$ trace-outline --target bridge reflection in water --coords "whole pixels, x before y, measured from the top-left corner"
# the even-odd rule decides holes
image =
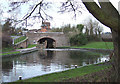
[[[27,54],[22,55],[20,56],[5,58],[2,61],[2,81],[5,82],[9,82],[18,80],[19,75],[20,76],[24,79],[33,77],[50,73],[66,70],[73,68],[74,68],[74,65],[78,65],[78,67],[87,65],[97,63],[102,62],[106,60],[109,60],[109,56],[108,54],[104,54],[93,52],[88,51],[84,50],[79,50],[71,49],[73,50],[63,49],[41,49],[41,50]]]
[[[48,51],[50,50],[44,51],[46,50],[39,50],[38,55],[39,55],[41,59],[52,59],[54,55],[55,52],[53,51]]]
[[[41,39],[38,41],[38,44],[39,48],[43,48],[41,49],[46,48],[55,48],[56,46],[56,41],[55,40],[51,38],[46,37]]]

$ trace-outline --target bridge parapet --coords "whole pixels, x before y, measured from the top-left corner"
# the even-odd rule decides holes
[[[62,32],[28,32],[31,33],[36,33],[47,34],[65,34]]]
[[[43,33],[39,32],[41,33],[27,33],[26,35],[28,38],[30,44],[38,43],[39,40],[45,38],[50,38],[56,41],[55,42],[54,44],[55,46],[56,47],[69,46],[69,38],[62,32],[43,32],[45,33],[41,32]]]

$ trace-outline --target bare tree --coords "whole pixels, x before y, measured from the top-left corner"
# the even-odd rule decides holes
[[[93,32],[94,30],[95,35],[99,37],[100,39],[101,37],[101,32],[103,31],[103,27],[102,26],[99,22],[95,20],[93,23],[94,28]]]
[[[90,19],[88,23],[88,27],[86,28],[89,28],[90,34],[92,37],[94,34],[94,30],[93,32],[94,28],[94,25],[92,19]]]
[[[33,18],[33,19],[37,19],[37,18],[41,19],[41,22],[45,21],[49,19],[51,20],[53,17],[47,14],[46,11],[49,7],[50,9],[50,6],[51,2],[46,2],[43,0],[33,0],[35,1],[31,0],[25,0],[15,1],[9,0],[9,4],[10,2],[9,7],[10,7],[8,11],[6,12],[10,13],[15,14],[14,12],[17,11],[17,14],[16,12],[17,15],[13,15],[12,17],[14,18],[9,17],[11,18],[9,18],[12,22],[12,24],[13,22],[15,27],[16,25],[21,24],[23,26],[24,25],[28,26],[32,26],[33,25],[29,23],[29,20]],[[24,5],[24,4],[28,6],[28,12],[21,18],[17,18],[15,17],[19,15],[18,14],[21,15],[20,12],[21,8],[25,8],[21,6]],[[34,3],[37,2],[39,3]],[[33,4],[30,4],[31,3]]]
[[[89,30],[87,26],[85,28],[85,33],[88,37],[89,33]]]
[[[98,24],[98,28],[97,29],[99,38],[101,38],[101,32],[103,31],[103,27],[99,25]]]
[[[100,39],[100,35],[103,30],[102,26],[100,24],[97,20],[92,20],[91,17],[88,21],[87,23],[86,21],[85,27],[86,25],[85,31],[86,35],[95,36],[97,37],[97,35]]]

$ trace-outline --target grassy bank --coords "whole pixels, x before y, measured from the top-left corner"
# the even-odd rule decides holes
[[[16,50],[12,47],[7,47],[9,48],[4,48],[2,49],[2,53],[0,53],[0,55],[5,55],[14,54],[21,53],[18,51],[13,51]]]
[[[30,48],[35,47],[38,45],[36,44],[28,44],[27,48]],[[20,48],[18,48],[16,49],[22,49]],[[23,49],[27,49],[26,48],[22,48]]]
[[[15,44],[20,42],[26,39],[26,36],[22,36],[14,40],[14,42]]]
[[[75,48],[90,48],[103,49],[113,49],[113,43],[111,42],[92,42],[85,45],[81,46],[72,46]]]
[[[7,48],[2,48],[2,52],[9,52],[14,50],[14,48],[13,47],[9,47]]]
[[[89,48],[102,49],[113,49],[113,42],[93,42],[89,43],[85,45],[80,46],[76,46],[64,47],[59,47],[62,48]]]
[[[33,78],[20,81],[16,81],[19,82],[62,82],[66,80],[70,80],[69,79],[78,77],[83,76],[87,74],[92,74],[90,73],[98,72],[98,71],[110,68],[110,65],[104,65],[104,63],[101,67],[101,65],[93,65],[85,66],[81,68],[77,68],[65,71],[53,73],[41,76],[35,77]]]
[[[93,42],[86,45],[82,46],[79,47],[82,48],[91,48],[104,49],[113,49],[113,42]]]
[[[29,44],[27,48],[31,48],[37,46],[37,44]]]
[[[16,50],[12,47],[8,47],[10,48],[3,48],[2,51],[4,53],[0,53],[0,55],[7,55],[20,53],[20,51],[13,51]],[[36,44],[29,44],[27,48],[31,48],[36,46]],[[25,49],[25,48],[24,47],[24,49]]]
[[[7,55],[20,53],[20,51],[15,51],[13,52],[12,52],[0,53],[0,55]]]

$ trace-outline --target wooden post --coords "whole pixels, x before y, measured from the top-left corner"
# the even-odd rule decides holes
[[[22,76],[19,76],[19,80],[22,80]]]
[[[75,68],[77,68],[77,65],[75,65]]]

